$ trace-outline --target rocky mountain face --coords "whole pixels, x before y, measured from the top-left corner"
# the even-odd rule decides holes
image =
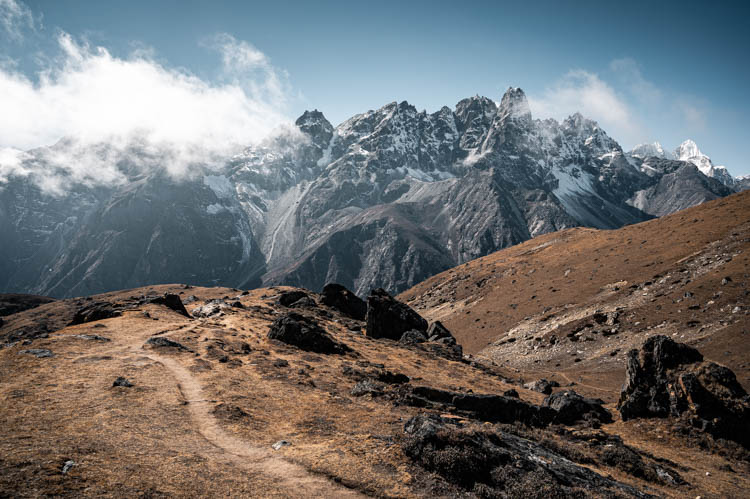
[[[361,295],[378,286],[395,293],[453,266],[549,232],[576,226],[615,228],[669,213],[734,192],[738,187],[721,183],[716,167],[706,172],[698,148],[688,148],[676,158],[648,149],[627,153],[595,123],[577,113],[562,122],[533,119],[523,90],[510,87],[499,103],[479,95],[429,114],[401,101],[356,115],[334,128],[318,110],[303,113],[294,127],[226,161],[223,167],[176,179],[161,171],[142,171],[120,165],[128,181],[108,186],[76,186],[57,196],[45,193],[28,177],[13,177],[0,189],[0,227],[5,241],[0,250],[0,289],[62,297],[74,296],[155,283],[186,282],[201,285],[252,286],[283,283],[318,290],[328,282],[339,282]],[[41,160],[30,151],[27,167]]]

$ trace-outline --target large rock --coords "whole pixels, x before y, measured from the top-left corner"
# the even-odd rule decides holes
[[[480,497],[584,497],[583,490],[596,491],[597,496],[615,497],[646,496],[634,488],[604,477],[589,469],[575,464],[565,457],[533,441],[494,429],[470,427],[463,428],[437,416],[431,415],[420,415],[412,418],[405,425],[402,446],[404,453],[417,464],[429,471],[437,474],[450,483],[474,493]],[[452,495],[444,492],[438,495]]]
[[[324,305],[328,306],[353,319],[360,320],[364,320],[366,316],[367,306],[365,302],[345,287],[339,284],[333,283],[329,283],[323,288],[320,300]]]
[[[163,296],[151,299],[150,303],[163,305],[172,310],[186,317],[190,318],[190,315],[184,306],[183,302],[179,296],[175,294],[165,293]]]
[[[165,337],[159,336],[149,338],[146,342],[146,344],[152,347],[158,348],[162,348],[175,349],[181,351],[194,352],[191,349],[178,342]]]
[[[300,300],[304,298],[308,298],[308,294],[306,292],[299,290],[294,290],[290,291],[283,292],[279,295],[278,302],[280,305],[288,307]]]
[[[342,354],[351,350],[345,345],[335,341],[316,323],[310,319],[296,313],[292,312],[282,316],[275,320],[270,329],[268,334],[268,338],[277,340],[297,347],[303,350],[324,354]]]
[[[95,302],[81,308],[77,311],[69,325],[76,325],[121,316],[120,308],[109,302]]]
[[[703,359],[702,355],[695,349],[684,344],[678,343],[663,335],[658,335],[647,339],[640,351],[634,349],[628,352],[627,359],[626,379],[618,403],[618,408],[624,420],[636,417],[666,417],[670,412],[670,404],[668,371],[684,364],[699,362]]]
[[[232,307],[222,299],[215,299],[192,309],[192,314],[194,317],[205,318],[216,316],[222,314],[224,310],[230,309]]]
[[[446,344],[452,345],[456,344],[455,338],[449,330],[439,321],[434,321],[429,327],[427,332],[427,336],[430,341],[439,341]]]
[[[412,330],[426,332],[428,328],[428,322],[407,305],[396,300],[383,289],[377,289],[372,291],[367,300],[366,335],[372,338],[385,338],[399,340],[405,332]]]
[[[535,381],[524,384],[524,388],[541,393],[546,395],[550,395],[554,387],[559,387],[559,383],[555,381],[551,382],[544,378]]]
[[[674,341],[664,336],[656,336],[648,339],[640,350],[631,350],[628,354],[626,378],[617,407],[624,420],[642,417],[669,417],[678,418],[693,427],[719,438],[733,440],[750,449],[750,435],[747,430],[750,419],[750,398],[730,369],[711,362],[703,362],[703,357],[696,349]]]
[[[476,419],[490,422],[507,423],[519,423],[529,426],[543,427],[549,424],[554,416],[554,412],[548,408],[534,405],[515,398],[492,394],[486,394],[464,393],[438,389],[426,386],[415,386],[404,397],[402,401],[409,405],[424,407],[442,407],[449,410],[467,414]]]
[[[593,399],[584,397],[572,390],[566,390],[547,396],[543,401],[542,406],[552,408],[556,413],[553,421],[564,424],[572,424],[583,421],[595,423],[608,423],[612,422],[612,416],[610,412],[603,407],[604,401],[597,399]]]

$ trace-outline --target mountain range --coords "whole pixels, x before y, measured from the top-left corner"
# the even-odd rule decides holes
[[[0,228],[4,241],[0,251],[0,290],[60,297],[78,296],[151,284],[181,282],[205,286],[255,287],[263,285],[285,284],[319,290],[328,282],[339,282],[361,295],[378,286],[396,294],[444,270],[545,233],[580,226],[611,229],[672,213],[750,187],[750,179],[732,178],[724,167],[716,166],[689,140],[669,154],[656,142],[627,152],[596,123],[577,113],[562,121],[533,119],[524,91],[510,87],[499,102],[477,95],[429,114],[403,101],[356,115],[335,127],[318,111],[307,111],[297,119],[294,126],[223,162],[220,168],[204,168],[183,177],[170,176],[167,169],[138,169],[123,158],[117,165],[124,182],[77,184],[51,195],[34,175],[10,177],[0,189]],[[64,140],[54,146],[28,151],[23,166],[33,173],[51,153],[64,152],[70,141]]]

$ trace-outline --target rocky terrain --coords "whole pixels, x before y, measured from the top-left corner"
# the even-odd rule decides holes
[[[466,351],[503,366],[541,373],[553,371],[574,381],[590,380],[595,386],[614,391],[621,386],[625,368],[624,355],[629,349],[639,346],[649,335],[662,334],[690,344],[735,370],[743,384],[750,380],[746,335],[750,333],[748,321],[748,253],[750,249],[750,193],[744,192],[650,221],[608,232],[579,228],[548,234],[444,272],[398,296],[429,320],[441,320],[455,335]]]
[[[396,298],[376,288],[363,300],[344,286],[330,283],[320,294],[301,288],[275,286],[245,291],[236,288],[160,285],[56,301],[28,300],[27,308],[4,316],[0,331],[0,426],[0,490],[7,496],[201,496],[560,497],[743,497],[750,486],[750,451],[745,434],[750,408],[747,344],[747,247],[750,243],[749,193],[741,193],[658,219],[614,231],[573,229],[540,237],[441,274]]]
[[[715,167],[693,142],[685,142],[675,154],[667,154],[658,146],[641,146],[628,153],[596,123],[576,113],[563,121],[533,119],[523,90],[510,87],[499,102],[478,95],[428,114],[403,101],[354,116],[335,127],[318,111],[306,111],[293,126],[217,165],[182,165],[186,175],[174,177],[167,168],[144,168],[139,160],[152,153],[134,147],[117,162],[117,177],[108,183],[68,178],[56,159],[81,155],[74,138],[27,152],[21,169],[27,174],[3,179],[0,188],[0,290],[63,298],[160,283],[187,282],[193,285],[251,287],[277,284],[296,285],[319,291],[328,282],[338,282],[362,297],[378,286],[392,293],[406,289],[439,272],[543,234],[579,226],[610,229],[664,215],[746,188],[746,180],[732,178],[723,167]],[[111,158],[110,144],[100,144],[87,156]],[[62,186],[50,191],[53,178]]]

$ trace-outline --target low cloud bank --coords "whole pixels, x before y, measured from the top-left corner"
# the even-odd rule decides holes
[[[123,165],[130,169],[162,168],[174,176],[186,175],[196,168],[220,166],[227,157],[250,145],[258,144],[289,122],[284,112],[290,90],[286,73],[273,67],[267,57],[256,48],[227,34],[218,35],[209,44],[221,57],[223,73],[219,83],[206,81],[183,70],[165,67],[146,51],[138,51],[125,58],[115,57],[104,47],[92,47],[62,32],[57,39],[61,55],[48,64],[35,82],[10,67],[0,69],[0,185],[12,176],[29,176],[46,191],[59,193],[76,183],[89,185],[117,183],[124,180]]]

